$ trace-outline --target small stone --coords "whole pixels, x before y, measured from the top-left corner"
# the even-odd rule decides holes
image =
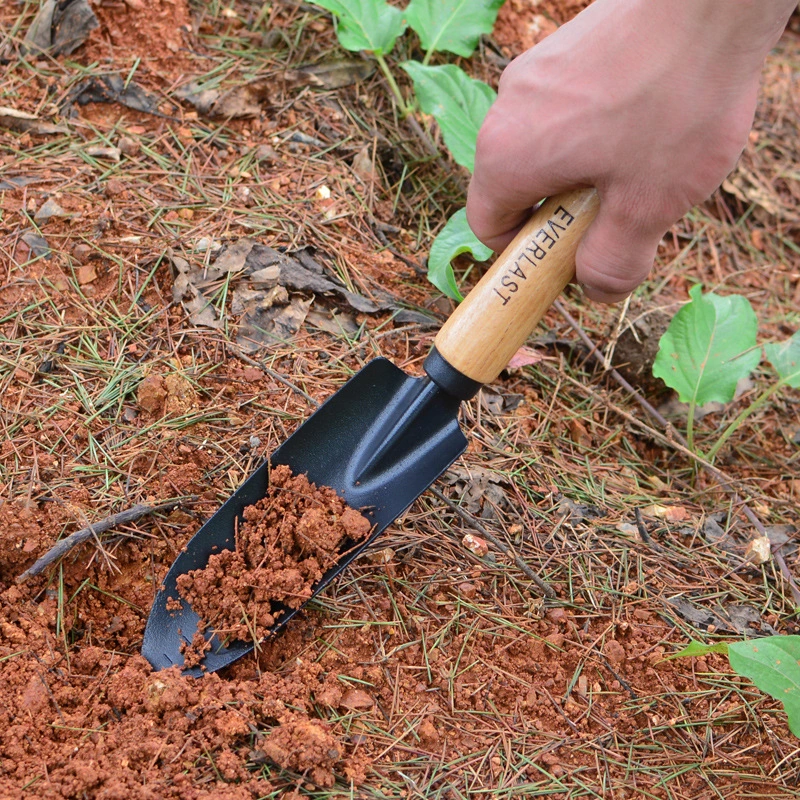
[[[482,538],[468,532],[463,538],[462,541],[463,546],[479,557],[483,557],[487,555],[488,551],[488,543]]]
[[[554,632],[545,637],[545,641],[554,646],[560,648],[564,645],[565,638],[563,634],[559,632]]]
[[[261,444],[261,440],[258,436],[252,435],[254,436],[250,436],[249,441],[250,448],[254,450],[258,448]]]
[[[758,565],[764,564],[770,560],[772,555],[771,547],[771,543],[768,537],[759,537],[752,540],[748,545],[745,552],[745,558],[753,564]]]
[[[80,285],[85,285],[90,283],[97,279],[97,273],[94,264],[86,264],[79,267],[76,271],[77,278]]]
[[[624,647],[617,640],[611,639],[606,642],[603,648],[603,653],[611,664],[614,665],[620,664],[626,660],[627,656]]]
[[[428,744],[436,744],[439,740],[439,734],[434,725],[430,719],[425,719],[419,724],[417,731],[419,737],[422,742]]]
[[[257,147],[254,154],[257,161],[269,163],[278,160],[278,153],[273,147],[267,144],[262,144]]]
[[[163,378],[159,375],[152,375],[145,378],[139,385],[137,392],[137,397],[138,405],[144,410],[150,413],[157,413],[162,409],[167,396],[167,391],[165,387]]]
[[[78,262],[83,264],[87,262],[92,252],[92,247],[89,245],[84,243],[80,243],[75,245],[72,251],[72,255]]]
[[[546,614],[547,619],[553,622],[557,623],[562,624],[566,622],[567,616],[566,612],[563,608],[557,607],[549,610]]]
[[[374,704],[374,700],[366,691],[359,689],[350,689],[344,693],[340,702],[340,706],[346,708],[355,710],[372,708]]]
[[[121,195],[126,190],[126,186],[124,182],[117,178],[111,178],[105,183],[104,192],[107,197],[115,197]]]
[[[471,599],[475,597],[477,592],[477,589],[474,583],[468,582],[464,582],[458,585],[458,591],[461,596],[467,599]]]
[[[117,145],[121,153],[129,157],[136,156],[140,151],[141,147],[139,142],[131,137],[121,136],[118,140]]]

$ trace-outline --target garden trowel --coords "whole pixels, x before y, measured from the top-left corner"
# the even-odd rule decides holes
[[[575,255],[581,236],[596,215],[599,203],[595,190],[586,189],[550,198],[542,205],[442,327],[424,364],[425,377],[411,377],[382,357],[370,362],[306,420],[203,526],[177,557],[156,597],[145,630],[142,652],[156,670],[183,664],[182,648],[197,632],[199,617],[178,595],[176,579],[186,572],[206,567],[210,554],[235,547],[235,529],[244,509],[266,496],[271,466],[283,464],[318,485],[333,487],[351,507],[361,510],[373,525],[369,538],[356,544],[344,542],[341,558],[312,589],[316,596],[455,461],[468,443],[457,422],[460,403],[473,397],[482,385],[495,379],[574,275]],[[184,671],[194,675],[221,669],[255,648],[252,642],[218,640],[212,631],[207,633],[211,646],[201,665]],[[299,609],[286,609],[269,633],[278,633]]]

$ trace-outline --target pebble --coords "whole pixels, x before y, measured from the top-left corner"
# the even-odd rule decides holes
[[[462,542],[463,546],[481,558],[488,553],[488,545],[486,541],[480,537],[470,533],[468,533],[463,537]]]
[[[130,137],[122,136],[118,140],[117,145],[121,153],[129,157],[133,157],[139,153],[141,149],[140,143],[136,140]]]
[[[80,263],[86,263],[92,252],[92,248],[89,244],[79,243],[81,244],[76,244],[72,250],[73,257]]]
[[[126,187],[125,183],[121,180],[116,178],[111,178],[106,183],[104,189],[104,194],[108,197],[115,197],[121,194],[125,191]]]
[[[562,624],[566,622],[567,618],[566,612],[563,608],[557,607],[558,608],[553,608],[547,611],[546,615],[547,619],[553,622]]]
[[[618,641],[611,639],[604,644],[603,651],[605,656],[612,665],[620,664],[626,660],[627,656],[624,648]]]
[[[351,709],[364,709],[371,708],[374,704],[373,698],[364,690],[356,689],[351,689],[345,692],[340,702],[340,706]]]
[[[564,635],[559,632],[554,632],[545,637],[545,641],[559,648],[563,646],[565,639]]]
[[[464,582],[458,585],[458,591],[461,596],[467,599],[471,599],[476,596],[477,590],[475,584],[468,582]]]

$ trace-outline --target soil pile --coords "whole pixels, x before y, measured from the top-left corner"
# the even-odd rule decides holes
[[[297,609],[311,597],[313,587],[339,558],[342,546],[364,539],[370,531],[370,522],[358,512],[348,507],[332,488],[314,486],[305,475],[293,476],[287,466],[280,465],[271,470],[269,491],[264,498],[244,511],[244,521],[236,532],[236,550],[227,550],[210,557],[206,568],[192,571],[177,579],[180,596],[201,616],[200,630],[212,629],[221,640],[260,641],[286,608]],[[198,634],[185,653],[188,665],[199,663],[209,644]]]

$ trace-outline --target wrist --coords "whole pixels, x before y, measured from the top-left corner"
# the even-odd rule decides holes
[[[719,45],[718,51],[726,52],[732,57],[753,57],[762,60],[778,41],[796,5],[796,0],[634,0],[647,12],[660,14],[666,22],[671,19],[680,25],[687,37],[698,35],[707,40],[710,48]]]

